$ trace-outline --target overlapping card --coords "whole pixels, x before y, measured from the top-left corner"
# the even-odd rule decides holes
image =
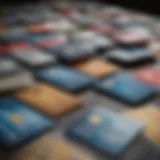
[[[80,117],[74,121],[67,131],[67,136],[72,139],[82,141],[84,142],[91,147],[105,153],[106,155],[113,156],[119,156],[141,132],[143,127],[143,123],[141,122],[135,121],[120,114],[112,112],[105,107],[103,106],[97,106],[91,109],[90,109]]]
[[[34,86],[19,92],[18,94],[17,92],[17,97],[23,101],[27,103],[32,105],[35,108],[48,115],[53,117],[57,117],[60,116],[66,112],[71,111],[69,110],[75,109],[80,106],[81,102],[80,97],[75,95],[70,94],[60,90],[52,87],[46,84],[44,84],[40,83],[42,84],[37,84]]]
[[[15,150],[17,146],[18,147],[25,144],[32,139],[41,134],[45,131],[53,127],[54,123],[52,120],[35,111],[31,109],[25,104],[19,101],[15,98],[5,98],[0,100],[0,107],[1,105],[0,112],[0,121],[1,125],[0,134],[1,134],[0,141],[0,146],[6,149],[13,149]]]

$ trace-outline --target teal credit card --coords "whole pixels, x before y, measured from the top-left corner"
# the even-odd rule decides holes
[[[38,135],[44,131],[50,128],[54,125],[54,122],[50,119],[31,109],[26,105],[15,98],[10,98],[8,99],[0,99],[0,136],[0,145],[3,147],[11,149],[20,145],[25,142],[26,142],[31,139],[33,139],[33,137]]]

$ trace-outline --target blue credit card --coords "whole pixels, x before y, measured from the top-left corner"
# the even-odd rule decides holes
[[[68,91],[74,92],[81,91],[79,90],[83,89],[92,83],[94,79],[91,77],[68,67],[60,66],[56,66],[58,67],[52,67],[37,71],[35,74],[36,78],[42,80],[46,81],[54,85],[56,85],[65,89]]]
[[[33,35],[29,37],[29,42],[33,44],[50,53],[55,55],[59,55],[60,53],[64,52],[64,48],[66,47],[67,43],[67,39],[65,35],[61,34],[42,34],[44,35],[40,34],[42,35]]]
[[[126,29],[132,27],[141,26],[142,24],[135,21],[129,18],[125,19],[121,18],[123,19],[120,18],[119,19],[111,20],[111,23],[116,27],[120,29]]]
[[[1,57],[0,62],[0,76],[12,75],[18,73],[22,72],[23,71],[22,67],[19,66],[16,62],[11,59],[7,57]]]
[[[106,94],[109,94],[122,100],[130,104],[137,104],[142,102],[155,95],[157,90],[156,89],[155,87],[148,85],[135,79],[134,78],[134,77],[127,73],[120,73],[105,79],[99,82],[95,85],[98,90],[101,91]]]
[[[127,117],[122,116],[121,114],[115,113],[111,111],[105,107],[101,106],[98,106],[91,109],[90,109],[83,115],[74,122],[72,124],[68,129],[67,132],[67,136],[72,139],[83,141],[85,142],[90,146],[95,149],[97,149],[103,152],[107,155],[112,156],[117,156],[123,152],[130,144],[141,132],[143,128],[143,123],[130,119]]]
[[[95,48],[94,46],[90,44],[80,43],[68,43],[67,45],[63,46],[63,50],[60,51],[59,49],[59,54],[57,55],[58,57],[66,62],[71,62],[71,63],[79,60],[84,58],[88,58],[92,56],[94,56],[95,52]]]
[[[38,44],[41,46],[41,44],[44,44],[45,42],[49,44],[45,44],[47,45],[43,47],[49,48],[55,46],[59,44],[62,44],[66,42],[66,40],[67,40],[65,35],[64,34],[56,33],[54,34],[45,34],[33,35],[29,37],[29,40],[31,43]]]
[[[7,99],[0,99],[0,136],[0,144],[6,147],[11,148],[15,146],[20,145],[25,141],[32,139],[35,136],[41,133],[47,129],[51,128],[53,125],[53,121],[46,117],[41,115],[40,113],[36,112],[29,108],[23,103],[19,101],[15,98],[11,98]]]
[[[135,49],[136,48],[132,49],[133,48],[127,49],[124,48],[120,49],[113,50],[108,54],[106,54],[106,56],[107,58],[116,60],[126,63],[124,62],[129,63],[131,63],[136,62],[142,60],[148,59],[152,59],[153,57],[153,55],[148,51],[144,49],[139,49],[141,48]]]

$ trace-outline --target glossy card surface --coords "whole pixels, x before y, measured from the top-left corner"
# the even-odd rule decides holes
[[[45,65],[53,63],[53,65],[55,61],[56,61],[54,56],[52,55],[47,54],[47,53],[37,49],[30,47],[31,48],[26,48],[24,51],[20,50],[14,51],[14,53],[12,55],[19,61],[26,64],[27,65],[31,67],[38,67],[45,66]]]
[[[56,66],[58,67],[53,67],[44,69],[36,72],[35,75],[37,79],[43,80],[48,82],[54,85],[56,85],[65,89],[68,91],[75,92],[73,91],[78,91],[86,87],[92,83],[94,79],[89,76],[83,74],[73,69],[66,67],[60,66]]]
[[[0,76],[12,75],[17,73],[21,72],[22,69],[21,68],[17,63],[10,58],[3,58],[3,56],[0,60]]]
[[[114,65],[115,64],[108,63],[101,59],[94,59],[92,60],[88,60],[90,61],[83,62],[79,64],[75,65],[75,68],[82,72],[83,72],[91,76],[96,77],[103,77],[109,75],[109,74],[117,72],[119,70],[118,66]]]
[[[109,59],[118,61],[124,63],[129,64],[129,63],[131,64],[137,62],[139,62],[150,59],[153,59],[153,55],[148,51],[144,49],[139,49],[140,48],[136,49],[120,49],[114,50],[109,53],[109,55],[106,55]]]
[[[124,101],[130,104],[137,104],[142,102],[155,94],[157,90],[152,86],[146,84],[136,80],[134,77],[129,74],[125,73],[119,73],[119,74],[112,76],[103,80],[98,83],[97,83],[96,87],[97,89],[105,94],[108,94]]]
[[[76,109],[81,103],[80,97],[75,95],[70,94],[60,90],[52,87],[46,84],[40,83],[42,84],[37,84],[34,86],[19,92],[18,94],[17,92],[17,97],[23,101],[29,104],[30,104],[37,109],[51,116],[55,117],[60,116],[64,113],[73,109]]]
[[[71,138],[82,140],[88,144],[92,147],[96,149],[98,149],[108,155],[114,156],[118,156],[136,137],[142,130],[143,123],[136,121],[130,119],[120,114],[115,113],[111,111],[104,107],[98,106],[96,108],[90,109],[83,115],[72,124],[69,128],[67,132],[67,135]]]
[[[29,140],[35,136],[40,134],[43,131],[47,129],[52,127],[53,123],[51,120],[43,116],[37,112],[33,111],[32,109],[28,108],[28,106],[14,98],[9,98],[11,99],[1,99],[0,102],[0,119],[1,127],[0,131],[1,135],[0,140],[1,145],[5,147],[12,148],[28,140]]]

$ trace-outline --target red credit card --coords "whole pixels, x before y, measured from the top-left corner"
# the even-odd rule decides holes
[[[150,40],[148,36],[144,34],[137,34],[131,30],[132,31],[115,31],[113,34],[113,38],[116,42],[117,40],[117,43],[125,45],[130,45],[134,44],[132,45],[139,44],[148,44],[149,40]]]
[[[5,54],[3,55],[9,54],[15,49],[23,49],[27,47],[28,46],[30,46],[25,42],[13,42],[15,43],[5,44],[1,44],[0,47],[0,54],[2,55]]]
[[[100,33],[110,35],[112,31],[112,29],[110,25],[92,25],[94,26],[90,26],[87,28],[91,31],[99,32]]]
[[[52,47],[66,43],[67,41],[66,37],[62,36],[61,36],[54,38],[54,36],[52,40],[52,38],[46,39],[42,39],[37,42],[37,45],[42,48],[47,48],[52,46]]]
[[[29,25],[28,28],[27,28],[29,32],[34,33],[50,32],[52,32],[54,29],[54,24],[52,23],[45,23],[43,24],[37,24]]]

